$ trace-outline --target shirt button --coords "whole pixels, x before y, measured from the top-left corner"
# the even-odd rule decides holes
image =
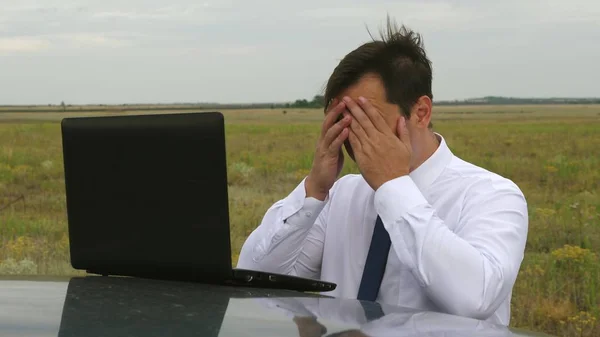
[[[312,212],[308,211],[309,212],[306,212],[305,216],[307,217],[311,217],[312,216]]]

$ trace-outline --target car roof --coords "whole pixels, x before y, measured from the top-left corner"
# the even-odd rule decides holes
[[[546,336],[514,330],[473,319],[400,307],[284,290],[277,290],[119,277],[88,276],[69,278],[0,278],[0,336],[56,336],[129,336],[133,337],[168,336],[299,336],[311,330],[317,336],[332,336],[345,331],[362,331],[363,335],[380,336],[446,336],[456,334],[463,336]],[[381,313],[370,321],[367,315],[377,308]]]

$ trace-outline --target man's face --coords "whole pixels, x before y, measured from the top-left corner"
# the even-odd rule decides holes
[[[346,96],[347,96],[358,102],[358,97],[362,96],[369,100],[372,105],[377,109],[395,135],[397,136],[397,127],[398,120],[401,116],[400,108],[397,105],[387,102],[385,88],[379,77],[375,75],[364,75],[357,83],[343,91],[340,95],[335,98],[341,101]],[[348,154],[352,160],[355,160],[354,155],[349,140],[345,140],[344,146]],[[407,125],[410,133],[411,129],[410,120],[407,120]],[[345,114],[350,114],[348,110]]]

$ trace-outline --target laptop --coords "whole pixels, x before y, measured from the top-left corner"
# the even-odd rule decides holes
[[[64,118],[61,123],[70,256],[73,268],[93,274],[200,282],[217,284],[293,290],[308,292],[326,292],[336,289],[335,283],[267,272],[232,268],[224,117],[220,112],[184,113]]]

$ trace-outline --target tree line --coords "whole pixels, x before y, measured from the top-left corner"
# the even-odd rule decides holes
[[[62,102],[58,105],[48,104],[47,107],[31,105],[17,106],[0,106],[3,112],[54,112],[61,111],[96,112],[109,110],[120,111],[126,111],[131,110],[140,111],[149,110],[160,111],[168,108],[169,110],[226,109],[287,109],[292,108],[315,109],[323,109],[325,105],[324,95],[316,95],[311,99],[297,99],[293,102],[274,103],[270,102],[256,103],[183,103],[161,104],[123,104],[107,105],[103,104],[91,105],[73,105]],[[440,106],[457,105],[539,105],[566,104],[600,104],[600,98],[526,98],[495,96],[488,96],[484,97],[462,100],[452,100],[440,101],[434,100],[434,105]]]

